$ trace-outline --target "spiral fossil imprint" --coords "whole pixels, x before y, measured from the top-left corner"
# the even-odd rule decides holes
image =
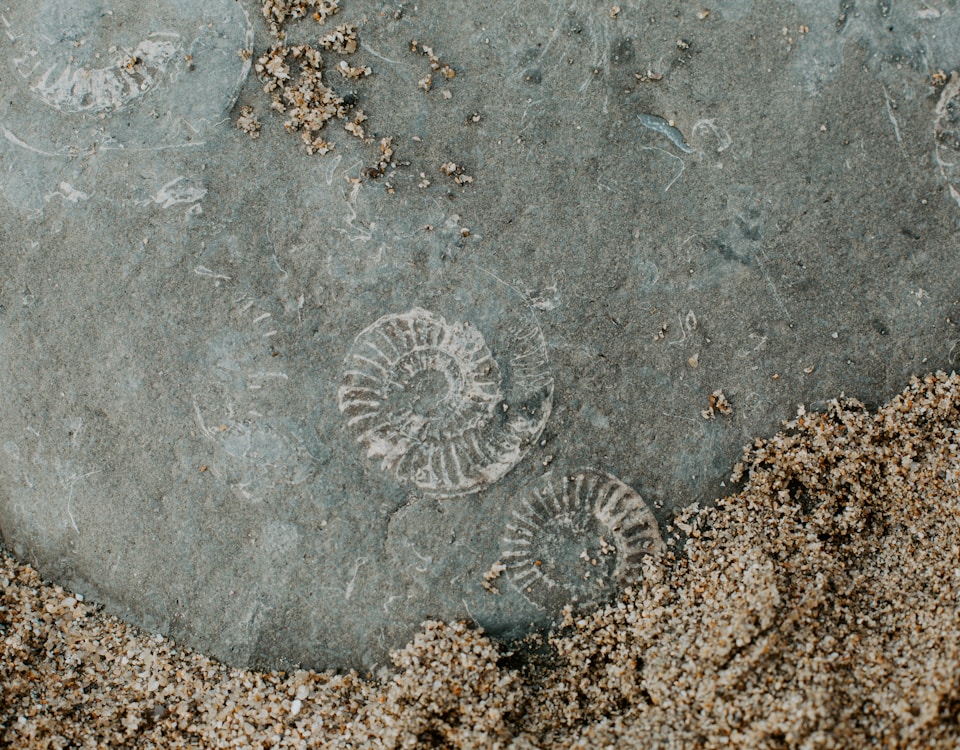
[[[370,458],[379,458],[381,468],[402,483],[411,484],[426,494],[445,496],[474,493],[500,478],[517,464],[542,431],[551,411],[553,384],[547,365],[546,348],[541,332],[532,322],[510,330],[510,354],[498,364],[479,330],[468,323],[452,323],[424,309],[414,308],[408,312],[384,316],[359,333],[348,354],[338,396],[340,410]]]
[[[515,511],[502,543],[504,561],[510,578],[524,596],[533,603],[554,608],[570,602],[597,603],[612,594],[614,586],[638,578],[642,557],[662,553],[663,545],[656,518],[639,494],[614,476],[594,469],[580,469],[548,484],[524,499],[520,510]]]

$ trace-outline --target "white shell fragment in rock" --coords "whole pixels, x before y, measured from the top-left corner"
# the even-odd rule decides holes
[[[476,492],[500,478],[516,465],[542,431],[551,410],[553,382],[548,370],[545,344],[539,329],[532,325],[510,337],[513,349],[502,367],[498,364],[479,330],[468,323],[452,323],[424,309],[415,308],[409,312],[384,316],[358,334],[347,356],[338,396],[340,410],[370,458],[380,459],[380,466],[402,483],[411,484],[426,494],[446,496]]]
[[[502,559],[507,566],[511,581],[532,604],[556,610],[568,603],[595,604],[611,597],[616,587],[640,578],[642,558],[646,555],[659,555],[664,548],[655,516],[639,494],[614,476],[588,467],[553,480],[524,498],[520,510],[515,510],[502,543]]]

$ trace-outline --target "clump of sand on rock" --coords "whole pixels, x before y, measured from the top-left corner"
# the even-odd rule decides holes
[[[428,623],[414,641],[394,655],[395,671],[378,679],[308,672],[261,674],[235,670],[106,617],[7,557],[0,557],[0,744],[24,748],[108,745],[165,748],[186,746],[301,747],[474,747],[478,748],[659,747],[948,747],[960,740],[960,377],[937,374],[914,382],[875,415],[853,400],[832,402],[824,413],[798,415],[773,439],[754,442],[736,471],[748,479],[743,491],[676,522],[690,536],[662,561],[648,560],[643,582],[598,612],[568,614],[564,626],[541,647],[513,653],[463,624]]]

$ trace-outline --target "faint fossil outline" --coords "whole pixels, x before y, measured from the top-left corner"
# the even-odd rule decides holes
[[[65,58],[52,61],[33,48],[24,56],[13,58],[14,67],[27,84],[30,90],[46,104],[60,111],[72,113],[90,112],[95,114],[115,111],[150,91],[163,77],[169,64],[181,48],[181,35],[171,32],[152,32],[132,49],[111,48],[112,61],[105,66],[75,65],[69,53]]]
[[[123,149],[131,153],[204,147],[203,132],[218,123],[234,104],[253,64],[251,59],[242,60],[236,51],[253,45],[253,26],[249,11],[233,0],[211,0],[185,8],[183,0],[159,0],[141,8],[118,0],[34,0],[4,8],[6,15],[0,14],[0,31],[5,37],[0,53],[23,95],[11,102],[0,125],[0,147],[8,143],[30,153],[54,157],[92,156],[104,151]],[[59,165],[39,160],[31,166],[45,172],[47,180],[59,176]],[[55,109],[63,118],[49,120],[37,107]],[[38,115],[46,126],[37,129]],[[82,117],[91,127],[77,125]]]
[[[254,330],[243,333],[237,330],[219,342],[211,369],[215,377],[202,384],[201,392],[193,393],[194,417],[202,435],[215,445],[214,459],[210,464],[211,473],[224,481],[231,490],[246,501],[267,500],[278,487],[290,488],[308,483],[317,470],[317,461],[304,440],[296,422],[285,417],[262,413],[258,407],[259,394],[290,380],[288,374],[281,367],[264,367],[258,360],[257,348],[280,334],[272,314],[258,305],[254,299],[244,296],[234,300],[234,314]],[[216,283],[229,278],[198,265],[193,272],[198,275],[212,277]]]
[[[418,306],[407,312],[383,316],[358,334],[347,354],[337,395],[339,409],[369,458],[380,459],[380,468],[403,484],[411,484],[426,494],[441,497],[475,493],[499,479],[518,463],[543,430],[552,408],[553,380],[548,368],[545,341],[537,325],[517,326],[510,330],[511,350],[503,366],[495,360],[480,331],[469,323],[449,323],[442,317]]]
[[[509,580],[526,599],[536,606],[545,607],[561,593],[563,601],[580,601],[586,587],[580,582],[589,579],[591,574],[607,574],[607,580],[594,581],[589,585],[602,588],[609,584],[622,585],[638,578],[644,555],[660,555],[665,549],[656,519],[651,509],[638,493],[615,476],[593,468],[580,468],[563,475],[559,483],[554,476],[546,485],[535,490],[521,501],[522,509],[512,511],[513,521],[506,525],[506,532],[501,541],[501,558],[506,566]],[[595,558],[585,546],[580,556],[586,574],[571,570],[557,571],[549,545],[549,538],[559,532],[569,539],[589,545],[590,540],[585,538],[589,526],[599,526],[602,530]],[[598,559],[611,554],[617,555],[613,569],[598,565]]]

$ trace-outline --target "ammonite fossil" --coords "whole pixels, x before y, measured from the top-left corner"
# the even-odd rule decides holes
[[[480,331],[469,323],[451,322],[422,308],[414,308],[408,312],[384,316],[359,333],[347,356],[338,396],[340,410],[370,458],[380,459],[380,466],[402,483],[411,484],[424,493],[442,496],[473,493],[495,481],[515,466],[541,432],[551,410],[553,382],[548,370],[545,343],[534,323],[510,336],[511,351],[498,363]]]
[[[19,87],[30,94],[23,103],[11,103],[2,118],[16,138],[38,150],[56,152],[69,145],[84,151],[92,143],[157,146],[177,137],[185,122],[193,133],[219,119],[231,104],[251,64],[239,58],[236,51],[253,40],[247,13],[233,0],[210,0],[201,4],[186,0],[156,0],[147,4],[125,3],[115,0],[37,0],[15,3],[2,18],[9,41],[0,52],[17,76]],[[67,118],[61,123],[51,119],[40,136],[36,131],[38,100]],[[96,115],[99,134],[76,133],[78,116]],[[122,109],[126,119],[112,128],[110,116]],[[149,98],[151,106],[141,112],[134,104]]]
[[[162,76],[173,57],[180,49],[179,35],[153,35],[140,41],[131,49],[112,48],[100,65],[74,65],[68,60],[55,59],[50,60],[35,56],[19,58],[15,61],[18,72],[22,75],[31,90],[50,106],[63,111],[74,112],[88,111],[94,113],[115,110],[149,91]]]
[[[535,605],[557,610],[567,603],[596,604],[610,597],[616,586],[638,579],[643,555],[658,554],[664,549],[656,518],[640,495],[616,477],[594,469],[581,469],[557,479],[553,478],[523,499],[520,509],[514,511],[502,544],[502,558],[511,580],[525,597]]]

